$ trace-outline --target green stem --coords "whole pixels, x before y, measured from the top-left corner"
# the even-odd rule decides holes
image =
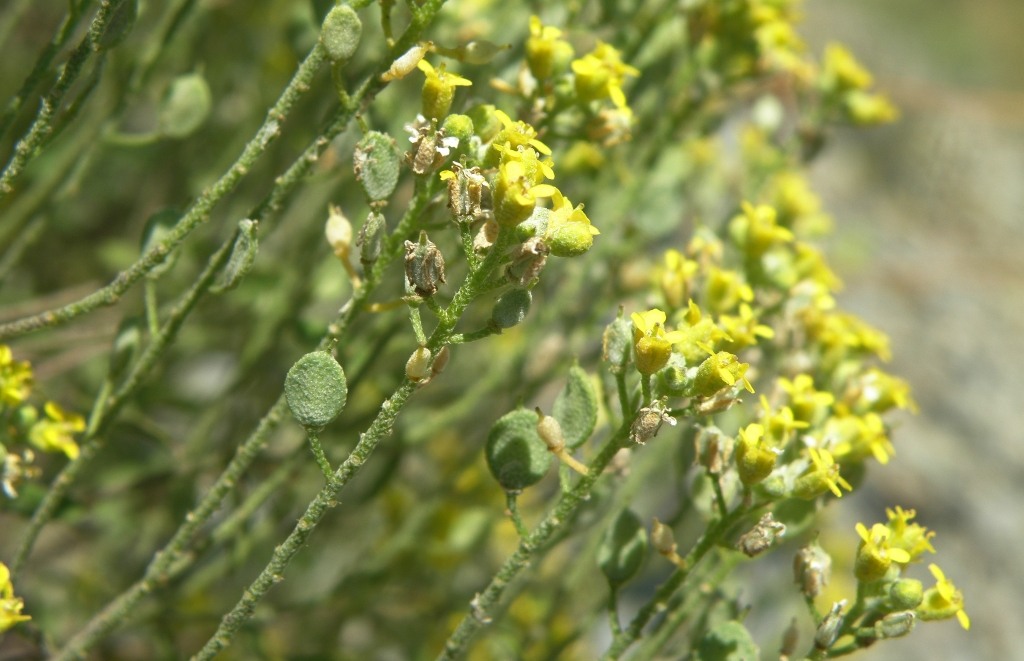
[[[0,339],[13,337],[41,329],[59,325],[104,306],[114,305],[128,289],[175,250],[194,229],[208,220],[212,208],[233,189],[250,170],[280,131],[282,123],[298,100],[309,88],[315,74],[325,59],[322,48],[318,44],[300,65],[292,79],[268,113],[263,124],[235,162],[216,182],[202,193],[169,233],[166,239],[150,250],[126,270],[122,271],[110,284],[79,300],[61,307],[0,325]],[[274,191],[264,206],[274,211],[283,201],[288,183],[294,182],[312,166],[306,152],[276,183]],[[329,140],[321,137],[310,149],[325,149]]]
[[[615,640],[602,658],[603,661],[609,661],[620,658],[625,651],[639,638],[644,628],[650,621],[654,615],[661,611],[671,597],[687,579],[694,567],[724,536],[736,523],[752,511],[741,506],[728,515],[711,524],[685,558],[685,569],[676,569],[673,573],[658,589],[650,601],[645,604],[622,633],[620,637]]]
[[[218,251],[211,256],[204,270],[190,289],[170,313],[166,322],[147,348],[121,386],[110,398],[103,409],[103,420],[90,421],[91,434],[87,434],[83,439],[79,456],[64,467],[57,477],[34,513],[11,566],[11,574],[16,574],[28,556],[43,526],[50,520],[78,474],[104,445],[103,432],[116,413],[130,398],[155,366],[165,350],[173,341],[185,320],[213,281],[214,277],[227,261],[233,245],[233,238],[224,242]]]
[[[53,121],[67,93],[82,71],[89,58],[96,52],[97,40],[104,32],[109,20],[119,6],[124,0],[102,0],[98,11],[85,35],[71,53],[52,89],[42,98],[39,111],[27,132],[16,144],[13,155],[0,175],[0,201],[13,191],[13,184],[26,165],[39,153],[39,149],[50,135],[54,127]]]
[[[517,500],[518,494],[510,491],[506,493],[506,505],[509,516],[520,538],[526,537],[528,531],[526,529],[521,518],[518,508]]]
[[[283,393],[269,409],[249,438],[238,447],[231,461],[196,507],[186,515],[183,523],[164,547],[154,555],[141,578],[106,606],[53,657],[58,660],[80,658],[108,633],[132,614],[141,599],[187,569],[197,559],[197,553],[188,552],[188,547],[198,531],[216,512],[222,501],[235,486],[265,445],[271,431],[276,428],[288,409]],[[365,288],[357,291],[349,302],[340,309],[338,320],[331,325],[331,333],[323,337],[318,348],[324,349],[336,338],[344,333],[370,292]]]
[[[69,2],[69,9],[53,38],[41,52],[32,69],[14,96],[10,98],[0,117],[0,139],[5,134],[27,98],[45,77],[53,60],[77,28],[84,15],[88,0],[79,6],[74,2]],[[31,0],[19,0],[18,5],[4,10],[4,23],[0,30],[0,43],[6,40],[6,34],[31,2]]]
[[[275,550],[270,561],[255,580],[244,592],[240,600],[222,620],[216,631],[199,652],[192,658],[196,661],[204,661],[212,658],[229,644],[234,636],[252,614],[256,606],[273,585],[283,579],[283,573],[292,559],[305,544],[307,539],[329,509],[337,504],[336,496],[347,484],[369,457],[382,439],[390,435],[397,417],[417,386],[407,379],[382,405],[377,416],[366,432],[360,435],[360,439],[355,448],[309,505],[289,536]]]
[[[629,428],[628,424],[621,427],[589,465],[589,475],[581,477],[574,489],[563,495],[559,502],[534,529],[528,536],[522,539],[517,549],[505,562],[491,580],[488,586],[474,598],[471,608],[448,639],[438,657],[438,661],[452,661],[463,653],[476,632],[489,620],[491,611],[495,608],[511,581],[520,574],[564,526],[582,504],[589,498],[591,491],[604,469],[627,440]]]
[[[321,445],[316,431],[307,430],[307,438],[316,461],[322,472],[326,480],[330,481],[333,476],[333,471]]]

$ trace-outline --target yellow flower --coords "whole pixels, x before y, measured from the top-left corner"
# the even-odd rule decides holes
[[[670,249],[663,256],[663,267],[659,270],[657,279],[662,293],[670,309],[676,309],[682,307],[688,299],[690,288],[690,281],[700,268],[696,261],[687,259],[678,250]]]
[[[561,38],[562,31],[556,27],[543,25],[539,17],[535,16],[530,16],[530,34],[526,43],[526,59],[532,75],[539,80],[545,80],[565,69],[574,53],[573,48],[570,43]]]
[[[852,487],[840,474],[840,469],[833,457],[826,449],[810,447],[807,454],[811,460],[811,465],[806,473],[797,479],[794,485],[793,496],[809,500],[817,497],[826,491],[830,491],[838,498],[842,496],[841,487],[852,492]]]
[[[922,620],[946,619],[955,616],[964,630],[970,630],[970,620],[963,607],[963,596],[953,583],[947,579],[941,569],[935,564],[931,564],[928,568],[937,582],[936,586],[925,591],[923,602],[919,607],[917,613]]]
[[[873,80],[871,75],[842,44],[831,43],[826,46],[824,57],[822,76],[822,86],[830,90],[859,90],[866,89],[872,85]]]
[[[759,258],[770,249],[778,245],[790,243],[795,239],[791,231],[777,223],[777,213],[775,209],[766,205],[754,206],[747,202],[742,202],[743,213],[733,218],[729,226],[730,234],[733,240],[744,252],[748,258],[755,259]]]
[[[813,378],[807,374],[799,374],[791,380],[779,377],[778,384],[789,396],[789,404],[797,420],[803,421],[813,425],[822,419],[834,402],[834,395],[826,391],[819,391],[814,388]]]
[[[783,447],[789,440],[795,430],[808,428],[809,424],[805,421],[801,421],[796,419],[791,408],[785,405],[776,411],[772,411],[767,398],[762,394],[760,401],[764,416],[763,423],[767,433],[768,440],[777,448]]]
[[[71,460],[78,458],[79,448],[71,434],[85,430],[85,421],[80,415],[66,411],[53,402],[47,402],[43,408],[48,418],[37,421],[29,430],[29,441],[39,449],[48,452],[61,451]]]
[[[610,98],[616,107],[623,108],[627,107],[626,98],[621,86],[627,76],[640,76],[639,70],[622,62],[620,53],[613,46],[599,41],[594,50],[583,57],[572,62],[572,69],[575,74],[575,88],[578,96],[583,103]]]
[[[909,553],[903,549],[895,547],[890,542],[891,530],[886,526],[879,523],[874,524],[870,530],[862,523],[856,523],[856,529],[862,541],[858,549],[855,565],[854,572],[858,580],[866,583],[876,581],[884,577],[892,563],[907,564],[911,558]]]
[[[855,412],[860,413],[869,412],[884,413],[894,408],[907,410],[913,413],[917,413],[917,406],[910,393],[910,388],[908,383],[877,368],[871,368],[857,379],[851,385],[844,396],[844,401]]]
[[[735,271],[712,266],[707,269],[704,292],[704,302],[706,307],[714,313],[724,313],[733,311],[742,302],[751,302],[754,298],[753,289],[744,281],[739,273]]]
[[[11,349],[6,345],[0,344],[0,405],[16,406],[26,399],[31,391],[33,376],[30,364],[26,361],[14,361]]]
[[[844,103],[847,112],[855,124],[869,126],[891,123],[899,118],[899,111],[888,99],[885,95],[865,92],[860,90],[854,90],[844,96]]]
[[[524,221],[532,214],[538,198],[552,197],[558,189],[548,184],[535,184],[521,161],[511,160],[500,165],[494,191],[494,219],[501,227],[513,227]]]
[[[426,118],[439,120],[448,115],[454,96],[456,86],[471,86],[472,82],[460,76],[446,71],[446,64],[441,64],[436,70],[426,59],[418,61],[417,67],[427,76],[422,90],[422,112]]]
[[[539,153],[549,157],[553,151],[546,144],[537,139],[537,131],[524,121],[512,121],[510,117],[501,110],[495,109],[493,114],[499,121],[502,127],[494,136],[483,164],[486,167],[494,167],[502,160],[503,154],[520,151],[520,147],[531,147]]]
[[[675,317],[678,322],[678,329],[682,334],[682,339],[677,342],[675,349],[691,364],[702,361],[711,350],[721,341],[731,341],[731,337],[713,322],[711,316],[703,315],[698,305],[692,299],[688,301],[687,310],[678,312]]]
[[[750,306],[745,302],[740,304],[738,316],[724,315],[719,316],[719,323],[731,339],[728,343],[722,345],[724,349],[735,352],[749,346],[756,345],[760,338],[771,339],[775,336],[774,330],[769,326],[759,323]]]
[[[678,331],[666,332],[665,327],[666,315],[661,309],[652,309],[645,312],[632,313],[634,346],[636,353],[636,366],[638,371],[646,375],[653,374],[666,365],[672,351],[672,344],[682,339],[683,334]]]
[[[888,517],[887,525],[891,532],[890,541],[891,546],[905,550],[910,556],[910,561],[915,561],[925,552],[935,553],[936,552],[930,541],[936,534],[932,531],[928,531],[925,527],[911,521],[916,515],[915,509],[905,510],[898,506],[894,510],[886,508],[886,513]]]
[[[749,392],[754,394],[754,389],[745,375],[749,368],[749,364],[740,362],[735,355],[724,351],[714,352],[709,345],[702,345],[703,349],[711,355],[702,362],[694,379],[693,392],[697,396],[710,397],[724,389],[739,384]]]
[[[824,436],[830,440],[835,456],[844,461],[859,461],[871,455],[881,464],[886,465],[894,450],[882,419],[875,413],[868,413],[862,416],[852,415],[837,415],[827,421],[824,428]]]
[[[14,589],[10,579],[10,570],[4,563],[0,562],[0,632],[6,631],[20,622],[30,620],[30,616],[20,614],[24,605],[22,599],[14,596]]]

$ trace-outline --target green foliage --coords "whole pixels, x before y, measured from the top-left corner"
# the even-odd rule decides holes
[[[779,633],[787,656],[837,657],[909,632],[916,621],[954,619],[969,627],[963,595],[934,563],[931,585],[911,576],[934,536],[898,506],[871,527],[859,524],[836,559],[859,582],[828,588],[833,551],[811,543],[822,508],[846,502],[864,474],[893,455],[892,416],[916,408],[906,383],[878,367],[890,354],[885,335],[840,307],[837,279],[817,244],[833,225],[802,174],[838,127],[883,124],[897,115],[864,68],[839,45],[816,57],[800,39],[791,0],[548,3],[536,17],[515,3],[377,2],[142,3],[116,0],[15,7],[9,24],[55,25],[9,36],[0,70],[7,98],[0,121],[0,454],[2,458],[0,630],[52,658],[265,658],[652,658],[751,659],[777,641],[754,641],[739,619],[792,611],[795,630]],[[797,546],[797,587],[775,573],[733,570]],[[603,614],[612,633],[606,650],[592,633]],[[627,623],[616,609],[626,596],[637,606]]]

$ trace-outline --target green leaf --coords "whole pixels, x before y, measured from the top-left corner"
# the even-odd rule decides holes
[[[486,460],[491,473],[505,490],[517,492],[534,484],[544,477],[550,466],[552,455],[537,433],[537,416],[535,412],[524,409],[518,409],[505,415],[496,422],[489,432],[485,450]]]
[[[632,578],[639,570],[647,555],[648,545],[647,532],[638,516],[629,509],[625,509],[618,515],[605,535],[598,550],[597,560],[600,568],[614,590]]]
[[[759,649],[744,626],[739,621],[727,621],[716,626],[705,634],[698,644],[696,650],[696,660],[701,661],[757,661],[761,658]]]
[[[596,424],[598,402],[597,395],[592,386],[588,374],[577,365],[569,369],[568,379],[565,386],[556,399],[553,406],[552,415],[560,424],[568,448],[575,449],[584,443],[592,434]]]
[[[233,288],[242,280],[252,267],[258,251],[257,221],[244,219],[239,222],[239,232],[237,236],[228,262],[218,275],[217,281],[211,288],[212,293],[220,293]]]

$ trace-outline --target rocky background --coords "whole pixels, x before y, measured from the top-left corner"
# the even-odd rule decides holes
[[[884,507],[896,504],[919,509],[919,522],[938,531],[936,560],[964,594],[973,629],[964,633],[954,621],[922,626],[908,638],[879,645],[860,657],[869,661],[957,659],[1024,659],[1024,441],[1024,92],[1024,3],[1017,0],[870,0],[855,2],[807,1],[804,35],[819,53],[822,34],[843,41],[875,74],[879,88],[887,90],[904,114],[899,124],[870,132],[839,134],[811,174],[816,187],[837,222],[838,236],[830,254],[846,285],[839,302],[891,335],[894,371],[911,382],[921,412],[904,418],[894,435],[897,452],[893,462],[869,475],[870,490],[854,496],[857,507],[837,515],[867,522],[884,519]]]

